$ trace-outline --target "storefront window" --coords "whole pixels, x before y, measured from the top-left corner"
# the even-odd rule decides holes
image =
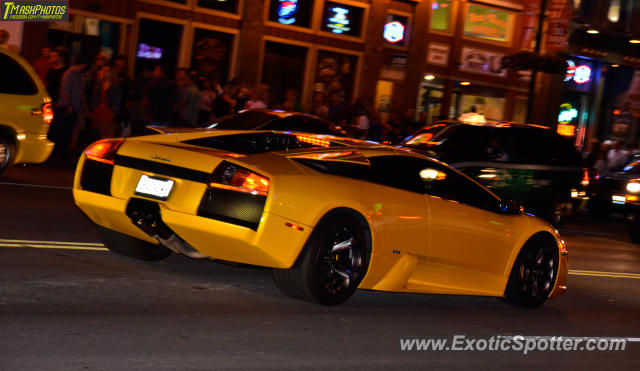
[[[504,115],[506,100],[506,98],[466,94],[462,94],[460,98],[458,113],[459,115],[464,113],[473,112],[484,115],[486,119],[495,120],[504,120]]]
[[[328,94],[336,92],[342,97],[344,102],[349,102],[353,97],[356,70],[358,60],[357,56],[321,50],[319,50],[316,68],[315,86],[315,91],[322,91]]]
[[[191,66],[196,70],[199,76],[205,76],[211,78],[219,78],[222,84],[228,80],[229,67],[234,35],[226,33],[209,30],[208,29],[194,28],[194,41]]]
[[[262,74],[262,83],[267,84],[275,96],[275,102],[279,104],[284,101],[286,91],[290,89],[295,89],[298,93],[298,98],[302,96],[301,91],[304,83],[305,67],[308,49],[305,47],[275,42],[267,41],[265,47]]]
[[[409,24],[409,17],[396,14],[388,14],[387,19],[384,25],[383,38],[387,44],[399,46],[408,46]]]
[[[314,0],[271,0],[269,10],[268,20],[285,25],[289,25],[310,28],[312,11],[314,7]]]
[[[451,32],[451,21],[452,9],[453,1],[449,0],[432,0],[432,6],[431,29],[434,30],[447,32]]]
[[[492,41],[505,43],[510,41],[513,16],[512,12],[497,9],[475,4],[469,4],[466,13],[464,29],[464,35]]]
[[[235,14],[238,13],[238,0],[197,0],[197,6],[200,7],[218,11],[226,12]]]
[[[327,1],[324,6],[321,28],[324,31],[330,32],[334,34],[347,36],[360,37],[362,33],[362,25],[364,14],[364,8],[349,5],[337,2]]]
[[[180,45],[180,40],[182,36],[183,26],[178,24],[147,19],[142,18],[140,22],[138,41],[136,48],[136,59],[135,68],[137,76],[143,70],[147,70],[151,71],[158,64],[165,66],[169,77],[173,77],[177,63]]]
[[[68,56],[67,63],[81,55],[90,57],[92,58],[101,51],[110,57],[118,53],[121,47],[120,42],[121,34],[125,32],[124,25],[120,23],[102,20],[95,18],[75,15],[71,14],[68,22],[51,22],[48,32],[47,39],[47,44],[56,47],[62,47],[67,50],[71,51],[73,55]]]

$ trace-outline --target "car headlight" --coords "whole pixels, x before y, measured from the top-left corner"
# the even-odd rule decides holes
[[[627,191],[633,193],[639,193],[640,191],[640,183],[636,182],[629,182],[626,187]]]

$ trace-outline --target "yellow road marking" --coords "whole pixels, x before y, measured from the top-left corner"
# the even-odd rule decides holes
[[[86,250],[91,251],[109,251],[100,243],[92,243],[52,241],[22,240],[4,239],[0,239],[0,247],[22,247],[44,249]],[[634,273],[611,272],[582,270],[574,270],[567,272],[571,275],[613,278],[621,278],[640,279],[640,274]]]
[[[587,276],[598,277],[619,278],[623,278],[640,279],[640,274],[632,273],[607,272],[598,271],[577,270],[569,270],[568,274],[572,275]]]
[[[76,250],[101,251],[109,251],[100,243],[92,243],[88,242],[84,243],[80,242],[47,241],[28,240],[0,239],[0,247],[34,248],[41,249],[53,249]]]
[[[103,243],[77,242],[71,242],[53,241],[31,240],[26,240],[4,239],[0,239],[0,243],[28,244],[32,243],[39,244],[63,245],[89,246],[103,247]]]

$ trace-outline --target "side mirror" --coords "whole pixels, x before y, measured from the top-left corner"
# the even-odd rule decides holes
[[[523,211],[523,207],[516,201],[512,200],[510,200],[505,203],[502,203],[501,208],[503,213],[507,215],[521,215]]]

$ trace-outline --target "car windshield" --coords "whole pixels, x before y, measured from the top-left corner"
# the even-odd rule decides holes
[[[277,118],[278,116],[266,112],[256,111],[246,111],[241,113],[224,116],[210,124],[207,128],[212,129],[239,130],[254,130]]]

